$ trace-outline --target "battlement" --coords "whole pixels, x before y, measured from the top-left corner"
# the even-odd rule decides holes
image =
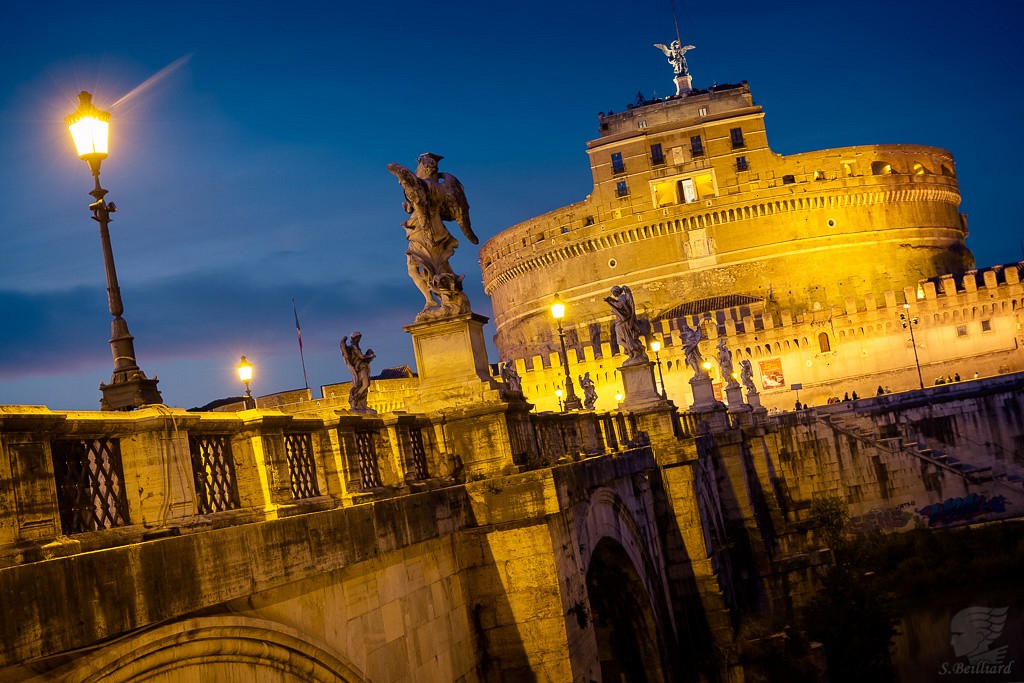
[[[737,115],[741,112],[748,113],[751,108],[761,111],[754,104],[748,83],[744,80],[739,84],[714,85],[706,89],[694,89],[684,95],[648,100],[638,97],[637,101],[627,105],[625,113],[599,113],[598,120],[601,139],[590,142],[588,146],[604,144],[603,138],[652,132],[663,126],[677,126],[681,124],[708,122]]]

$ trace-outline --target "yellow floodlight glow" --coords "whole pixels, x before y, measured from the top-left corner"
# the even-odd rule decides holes
[[[658,353],[661,347],[661,342],[657,340],[651,340],[650,347],[653,352]]]

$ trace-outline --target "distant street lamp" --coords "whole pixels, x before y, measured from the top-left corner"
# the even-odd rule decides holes
[[[661,346],[661,341],[656,339],[651,341],[650,346],[651,350],[655,352],[659,378],[661,386],[661,394],[663,399],[667,401],[667,396],[662,371],[662,365],[659,354]]]
[[[564,408],[566,411],[573,410],[581,410],[583,406],[581,400],[575,395],[573,382],[569,371],[567,353],[565,343],[565,335],[561,324],[561,320],[564,316],[565,312],[565,305],[561,301],[556,292],[554,300],[550,308],[552,316],[557,321],[557,329],[559,337],[561,350],[560,359],[564,370],[566,386]]]
[[[245,403],[247,408],[255,408],[255,402],[251,394],[250,387],[250,382],[253,376],[253,365],[247,361],[246,357],[242,354],[240,362],[236,367],[239,378],[244,384],[246,398]]]
[[[109,310],[113,317],[110,344],[113,358],[114,370],[110,384],[99,383],[102,396],[100,403],[103,410],[130,410],[144,405],[163,403],[157,387],[157,378],[148,379],[136,363],[132,336],[122,315],[124,310],[117,279],[109,232],[110,214],[116,211],[116,204],[105,202],[106,189],[101,188],[99,180],[101,161],[108,156],[108,136],[110,113],[99,110],[91,102],[91,94],[83,91],[79,95],[79,108],[65,119],[80,158],[88,163],[95,181],[95,188],[89,193],[95,200],[89,207],[93,213],[93,219],[99,223],[107,285]]]
[[[559,408],[559,412],[563,412],[563,404],[562,400],[563,392],[561,388],[555,390],[555,394],[558,401]]]
[[[916,340],[914,334],[914,328],[919,322],[918,316],[910,316],[909,311],[910,305],[906,302],[903,306],[905,310],[899,314],[901,324],[904,329],[909,329],[911,337],[911,341],[913,348],[916,368],[919,378],[919,385],[922,390],[924,389],[923,378],[919,361],[917,350]]]

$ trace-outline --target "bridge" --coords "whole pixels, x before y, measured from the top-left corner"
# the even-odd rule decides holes
[[[0,406],[0,598],[3,602],[0,680],[519,681],[666,680],[726,679],[735,673],[735,626],[744,615],[793,610],[814,589],[814,573],[829,560],[808,521],[811,500],[826,494],[847,500],[856,532],[968,523],[1024,511],[1024,376],[1011,375],[775,415],[747,404],[711,404],[680,411],[668,401],[626,401],[614,412],[536,413],[515,396],[464,406],[370,415],[309,402],[286,409],[196,413],[154,405],[129,413],[62,412],[34,406]]]

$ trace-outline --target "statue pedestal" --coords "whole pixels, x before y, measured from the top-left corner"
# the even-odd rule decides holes
[[[471,313],[450,318],[411,324],[403,328],[412,335],[420,386],[415,397],[406,400],[406,409],[412,413],[434,414],[433,421],[441,431],[441,442],[446,455],[464,465],[466,477],[490,476],[515,470],[536,458],[536,447],[529,416],[531,405],[524,400],[521,393],[505,391],[490,375],[482,328],[488,318]]]
[[[743,402],[742,387],[738,384],[733,384],[725,386],[725,393],[728,406],[728,411],[732,413],[739,412],[744,412],[752,410],[752,407]]]
[[[491,378],[482,328],[489,318],[471,313],[456,317],[407,325],[402,328],[412,336],[420,389],[419,396],[406,406],[412,411],[427,412],[445,407],[453,407],[468,400],[490,401],[499,399],[499,384]]]
[[[746,395],[746,402],[751,408],[755,410],[762,409],[762,406],[760,402],[759,393],[755,391],[748,391]]]
[[[701,412],[705,412],[715,410],[721,410],[725,408],[724,404],[714,398],[714,391],[711,380],[707,375],[697,375],[689,381],[694,399],[694,403],[690,407],[690,411]]]
[[[632,365],[625,365],[618,367],[623,383],[623,401],[620,405],[623,409],[634,411],[641,411],[656,407],[661,407],[669,405],[657,391],[653,370],[654,364],[649,362]]]

